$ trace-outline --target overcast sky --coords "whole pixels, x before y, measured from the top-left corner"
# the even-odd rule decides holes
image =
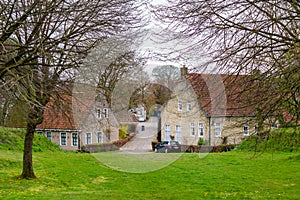
[[[175,34],[172,32],[167,33],[164,29],[163,33],[162,31],[166,26],[156,21],[155,22],[152,16],[151,23],[146,27],[148,33],[144,39],[142,45],[141,50],[144,52],[150,53],[150,56],[154,59],[149,59],[146,65],[146,71],[151,74],[153,68],[157,66],[164,65],[173,65],[177,67],[181,67],[184,65],[190,68],[196,68],[200,66],[203,62],[207,60],[207,57],[201,56],[200,51],[196,52],[192,52],[181,54],[178,53],[178,50],[183,49],[194,41],[189,41],[185,40],[179,41],[179,40],[168,42],[164,42],[160,41],[161,37],[158,34],[162,33],[166,36],[167,35]],[[165,4],[165,0],[152,0],[151,3],[155,5]],[[168,54],[169,56],[167,59],[165,56],[157,57],[157,54],[161,54],[159,53]],[[212,66],[208,71],[214,71],[214,66]]]

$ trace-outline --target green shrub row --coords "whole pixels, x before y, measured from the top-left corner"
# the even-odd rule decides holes
[[[285,128],[274,130],[272,130],[266,138],[262,139],[257,135],[252,135],[239,145],[237,149],[243,151],[288,151],[288,152],[300,150],[300,127],[296,127],[298,128]]]

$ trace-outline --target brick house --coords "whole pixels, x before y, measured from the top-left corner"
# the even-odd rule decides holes
[[[224,143],[238,144],[246,137],[256,132],[257,128],[255,108],[247,106],[247,95],[240,95],[239,90],[246,86],[239,85],[236,87],[239,83],[238,79],[243,79],[242,75],[207,74],[187,73],[187,68],[183,67],[181,71],[182,76],[180,81],[174,90],[171,98],[164,107],[161,117],[161,140],[169,140],[173,138],[183,144],[197,144],[200,137],[209,145],[216,145]]]
[[[73,96],[67,95],[60,95],[60,99],[64,100],[59,102],[52,99],[47,105],[44,114],[44,119],[42,123],[36,127],[36,132],[43,135],[58,145],[65,150],[76,150],[84,145],[102,143],[119,140],[118,129],[118,122],[105,101],[95,94],[95,92],[85,88],[82,88],[80,92],[73,92]]]

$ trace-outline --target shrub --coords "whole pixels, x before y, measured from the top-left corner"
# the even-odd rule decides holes
[[[119,128],[119,138],[122,139],[126,138],[127,136],[128,126],[126,125],[121,125]]]
[[[202,138],[200,137],[197,144],[200,146],[203,145],[208,145],[208,142]]]
[[[297,128],[286,128],[274,130],[271,131],[268,138],[261,140],[258,135],[253,135],[248,138],[238,146],[238,150],[245,151],[291,151],[300,150],[300,129],[299,127]]]

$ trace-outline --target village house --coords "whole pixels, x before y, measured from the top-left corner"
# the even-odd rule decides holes
[[[197,145],[200,138],[207,145],[218,145],[224,143],[238,144],[246,137],[256,132],[258,127],[256,117],[256,112],[255,108],[246,105],[248,97],[240,94],[237,90],[242,88],[242,85],[235,87],[238,83],[237,79],[243,78],[242,75],[208,74],[188,73],[186,66],[181,69],[181,79],[174,90],[171,98],[167,103],[164,108],[161,115],[161,140],[168,140],[173,139],[178,141],[182,144],[190,145],[192,144]]]
[[[58,145],[65,150],[76,150],[85,145],[103,143],[119,140],[118,129],[118,123],[105,100],[101,99],[94,91],[87,87],[76,87],[77,91],[73,91],[73,96],[64,94],[60,95],[60,101],[58,102],[53,99],[47,105],[44,114],[44,119],[42,123],[36,127],[36,132],[43,135]]]

